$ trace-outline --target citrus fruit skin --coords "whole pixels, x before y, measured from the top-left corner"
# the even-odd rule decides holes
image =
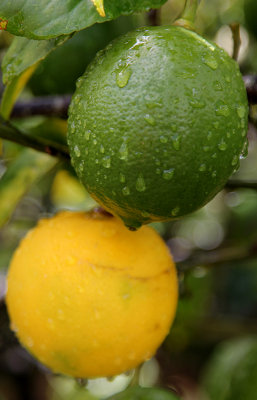
[[[22,241],[11,262],[8,279],[7,304],[12,326],[22,344],[39,360],[54,371],[77,377],[86,377],[111,376],[131,369],[152,356],[168,333],[176,309],[178,292],[176,272],[173,261],[165,244],[157,233],[151,227],[144,227],[136,232],[130,232],[119,219],[97,213],[81,213],[63,212],[52,218],[41,221]]]
[[[240,156],[246,144],[248,106],[244,84],[237,65],[224,51],[193,32],[180,27],[170,26],[141,28],[113,41],[104,51],[100,52],[81,78],[77,81],[77,88],[69,110],[68,139],[73,164],[80,179],[94,198],[108,210],[123,219],[126,225],[136,227],[152,221],[167,220],[188,214],[204,205],[223,187],[228,178],[238,166]]]

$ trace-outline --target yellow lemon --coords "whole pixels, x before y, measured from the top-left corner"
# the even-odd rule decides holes
[[[22,344],[44,364],[54,371],[77,377],[111,376],[132,369],[153,355],[169,331],[176,309],[178,288],[175,267],[166,245],[155,231],[149,227],[143,227],[136,232],[129,231],[119,219],[98,213],[63,212],[52,218],[42,220],[22,241],[11,262],[8,279],[7,304],[13,328]]]

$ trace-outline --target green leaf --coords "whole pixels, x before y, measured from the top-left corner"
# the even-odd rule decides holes
[[[0,180],[0,227],[6,223],[11,216],[21,198],[24,196],[34,182],[40,178],[54,167],[59,160],[42,153],[39,153],[33,150],[25,149],[21,153],[10,165]]]
[[[167,1],[165,0],[129,0],[125,1],[115,0],[105,0],[102,9],[101,5],[102,2],[89,0],[43,0],[39,1],[29,0],[18,0],[14,1],[6,0],[1,0],[0,9],[0,19],[8,21],[6,29],[14,35],[23,36],[34,39],[47,39],[81,30],[97,22],[102,22],[116,18],[120,15],[147,10],[151,8],[158,8]],[[99,11],[103,15],[103,8],[106,17],[100,16]]]
[[[257,336],[250,336],[248,337],[243,337],[224,342],[217,346],[205,370],[202,381],[203,387],[208,395],[208,399],[213,400],[254,400],[256,393],[256,380],[257,360],[256,356],[257,352]]]
[[[157,388],[145,388],[137,386],[134,386],[116,395],[110,397],[108,400],[180,400],[177,396],[170,392]]]
[[[65,42],[70,36],[62,36],[56,39],[39,41],[35,40],[30,40],[26,38],[15,38],[12,43],[5,56],[2,63],[3,81],[6,85],[0,108],[0,113],[4,119],[8,119],[10,115],[15,102],[29,79],[35,70],[40,60],[44,59],[49,53],[57,47]]]
[[[43,59],[53,50],[57,47],[65,42],[70,36],[62,36],[55,39],[37,41],[39,40],[30,40],[26,38],[16,37],[13,41],[11,45],[5,55],[2,63],[3,79],[4,84],[7,85],[9,84],[22,73],[28,69],[29,67],[33,66]]]

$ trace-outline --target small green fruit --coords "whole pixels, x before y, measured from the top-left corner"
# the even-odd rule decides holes
[[[248,107],[245,87],[237,65],[223,50],[191,31],[175,26],[163,26],[138,29],[112,42],[105,50],[100,52],[77,84],[77,89],[73,98],[69,112],[68,140],[73,164],[80,179],[94,198],[109,211],[123,219],[127,226],[135,227],[154,221],[164,221],[191,213],[211,200],[224,185],[234,170],[238,168],[240,155],[247,149],[247,129]]]

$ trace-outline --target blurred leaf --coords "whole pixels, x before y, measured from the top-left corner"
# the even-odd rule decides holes
[[[189,345],[194,337],[199,341],[199,332],[203,323],[205,322],[205,318],[209,309],[212,292],[211,287],[213,279],[212,272],[201,267],[197,267],[186,275],[182,288],[182,293],[180,297],[175,320],[170,332],[165,341],[165,347],[172,353],[181,351]]]
[[[5,88],[2,98],[1,104],[0,107],[0,113],[2,117],[6,120],[9,119],[11,112],[16,100],[20,94],[29,79],[33,73],[37,65],[35,65],[30,67],[23,72],[12,80]]]
[[[27,38],[15,38],[4,57],[2,64],[3,76],[3,81],[6,85],[0,107],[0,113],[6,121],[10,116],[14,104],[27,82],[37,67],[40,60],[44,59],[48,54],[58,46],[64,43],[70,36],[61,36],[60,38],[49,40],[40,41],[25,39]]]
[[[244,0],[244,4],[245,20],[245,24],[247,29],[256,37],[257,37],[257,26],[256,22],[257,8],[257,4],[256,0]]]
[[[58,160],[45,154],[36,152],[29,149],[27,149],[22,151],[18,158],[12,162],[0,180],[0,226],[1,226],[8,221],[20,200],[36,180],[40,178],[57,164]]]
[[[79,210],[89,210],[96,206],[97,204],[89,195],[84,187],[79,181],[76,177],[72,176],[69,172],[65,170],[60,170],[57,174],[54,180],[51,192],[51,199],[55,207],[61,209],[65,208]]]
[[[40,137],[46,139],[50,142],[55,142],[59,144],[67,146],[66,134],[67,132],[67,121],[60,118],[48,118],[38,116],[40,117],[34,117],[21,119],[15,121],[15,125],[18,129],[23,130],[29,135]]]
[[[40,60],[44,59],[50,52],[63,43],[70,37],[68,36],[50,40],[39,41],[33,40],[29,40],[25,38],[15,38],[4,57],[2,64],[3,76],[3,81],[6,85],[2,99],[0,109],[0,113],[4,119],[8,119],[11,113],[14,104],[29,79],[37,67]]]
[[[252,400],[256,398],[257,382],[257,338],[255,335],[254,337],[250,337],[233,340],[223,343],[217,347],[206,369],[203,379],[203,385],[210,400]]]
[[[23,36],[34,39],[47,39],[65,34],[69,34],[75,31],[81,30],[97,22],[102,22],[116,18],[120,15],[147,10],[151,8],[157,8],[164,4],[166,0],[129,0],[125,2],[118,0],[105,0],[104,5],[105,17],[100,16],[94,4],[91,0],[42,0],[38,3],[33,0],[16,0],[15,2],[7,0],[2,1],[0,7],[0,19],[8,21],[6,29],[14,35]]]
[[[108,400],[180,400],[177,396],[170,392],[157,388],[145,388],[137,386],[135,386],[125,390],[125,391],[115,395],[108,398]]]
[[[63,44],[71,36],[62,36],[56,39],[48,40],[31,40],[24,38],[18,37],[14,38],[12,43],[5,55],[2,64],[3,77],[3,81],[5,84],[9,84],[22,73],[32,66],[36,64],[41,60],[45,58],[49,53],[57,47]]]

